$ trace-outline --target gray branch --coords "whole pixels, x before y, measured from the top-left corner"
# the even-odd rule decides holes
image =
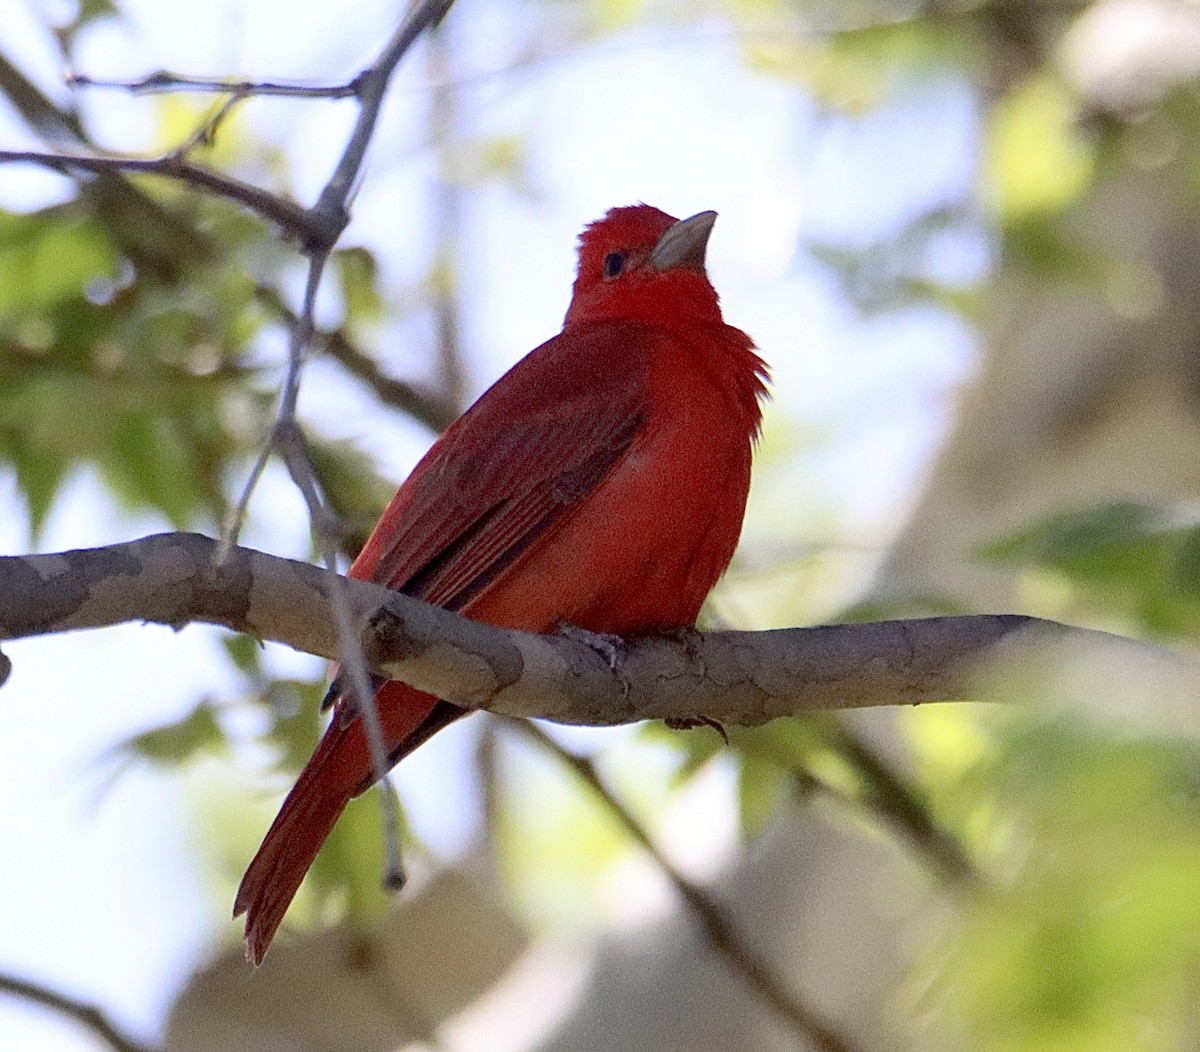
[[[1083,636],[1136,647],[1130,640],[1020,615],[971,615],[748,632],[683,633],[632,640],[613,648],[600,640],[594,648],[577,633],[548,636],[492,628],[368,582],[341,578],[352,623],[361,634],[366,661],[373,670],[469,708],[582,725],[613,725],[648,719],[687,720],[702,717],[733,725],[756,725],[781,716],[840,709],[965,699],[980,668],[1014,646]],[[195,622],[214,624],[331,659],[339,658],[339,641],[330,595],[337,577],[318,567],[236,546],[219,562],[217,541],[195,533],[167,533],[94,549],[0,558],[0,641],[142,620],[179,627]]]
[[[154,1047],[140,1044],[114,1024],[110,1018],[96,1006],[40,984],[8,974],[0,973],[0,993],[11,995],[55,1011],[75,1021],[117,1052],[154,1052]]]

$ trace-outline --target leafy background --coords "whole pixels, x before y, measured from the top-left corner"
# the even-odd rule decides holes
[[[577,229],[608,206],[642,197],[678,214],[719,209],[711,266],[729,318],[753,333],[777,376],[742,550],[705,616],[746,628],[933,611],[1024,611],[1188,648],[1200,624],[1197,411],[1200,13],[1168,0],[943,5],[465,0],[399,76],[318,311],[327,338],[310,366],[300,406],[321,474],[356,543],[432,434],[518,356],[558,328]],[[1100,651],[1027,657],[980,683],[978,704],[789,721],[729,735],[652,728],[544,733],[589,764],[607,799],[520,726],[479,717],[441,736],[400,768],[415,888],[390,905],[377,890],[380,852],[375,799],[354,805],[323,854],[268,965],[249,978],[226,915],[240,871],[317,735],[321,665],[214,633],[132,629],[12,645],[0,811],[9,864],[0,878],[0,969],[96,1004],[147,1048],[807,1048],[708,940],[665,869],[630,836],[629,820],[649,832],[661,856],[720,907],[772,974],[859,1049],[1160,1050],[1195,1046],[1200,873],[1195,689],[1169,660]],[[268,429],[301,268],[293,247],[232,205],[163,181],[60,177],[12,166],[0,173],[0,537],[11,552],[104,543],[161,528],[218,530]],[[347,79],[384,40],[396,12],[367,0],[339,5],[30,3],[0,26],[4,145],[156,151],[187,140],[212,100],[64,88],[62,68],[124,79],[162,68],[311,81]],[[243,177],[311,201],[353,116],[347,104],[258,100],[244,104],[198,157]],[[273,468],[253,502],[247,542],[284,555],[313,555],[302,503]],[[97,1039],[59,1016],[0,999],[5,1047],[83,1049]]]

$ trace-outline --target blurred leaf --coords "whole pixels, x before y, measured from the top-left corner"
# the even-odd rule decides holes
[[[1092,246],[1082,244],[1076,236],[1053,218],[1037,217],[1007,223],[1004,234],[1004,252],[1007,263],[1016,273],[1023,269],[1033,276],[1046,276],[1066,284],[1077,284],[1101,288],[1112,269],[1110,262]]]
[[[237,633],[221,635],[220,641],[230,659],[239,671],[248,676],[256,678],[261,674],[261,656],[263,649],[262,643],[252,636]]]
[[[78,13],[75,20],[75,25],[80,26],[99,18],[117,14],[118,10],[113,0],[81,0]]]
[[[245,137],[241,133],[238,107],[228,111],[221,119],[215,138],[211,137],[211,121],[220,113],[226,98],[208,93],[167,92],[156,96],[155,105],[158,121],[156,149],[161,152],[168,152],[190,144],[189,156],[206,164],[221,168],[230,168],[241,159],[246,143]],[[198,135],[203,136],[199,142],[194,141]]]
[[[617,906],[603,895],[612,866],[633,850],[627,832],[603,802],[570,772],[556,764],[546,764],[543,753],[522,746],[501,751],[500,783],[502,790],[495,831],[501,871],[508,887],[525,914],[578,939],[599,925],[606,912]]]
[[[1078,576],[1104,577],[1116,572],[1111,557],[1135,549],[1144,550],[1146,539],[1162,535],[1165,523],[1163,512],[1150,506],[1126,502],[1115,503],[1055,516],[991,545],[982,553],[985,557],[1006,562],[1034,562],[1055,566]]]
[[[747,839],[753,840],[763,831],[777,812],[782,799],[794,789],[795,781],[792,773],[775,764],[750,754],[742,754],[738,762],[738,801],[742,835]]]
[[[116,250],[103,225],[71,205],[50,208],[38,213],[19,215],[0,211],[0,316],[8,327],[32,310],[46,307],[66,299],[87,296],[95,280],[117,277]]]
[[[1022,219],[1032,214],[1058,210],[1076,200],[1089,186],[1093,169],[1093,154],[1076,125],[1079,104],[1052,74],[1038,73],[998,102],[991,113],[985,155],[986,191],[994,209],[1004,222]]]
[[[665,746],[675,755],[677,762],[670,779],[671,788],[678,788],[686,784],[715,756],[725,753],[727,749],[725,742],[714,728],[702,726],[685,729],[674,729],[657,720],[645,722],[638,730],[638,738],[644,741]]]
[[[852,113],[862,113],[883,103],[901,84],[975,65],[984,59],[985,51],[974,43],[974,32],[966,20],[878,19],[864,12],[861,18],[841,7],[828,10],[835,16],[844,13],[848,28],[825,35],[811,34],[800,36],[781,34],[772,39],[756,34],[746,52],[750,66],[800,83],[824,105]]]
[[[385,308],[378,287],[378,269],[374,254],[362,248],[350,248],[336,251],[334,257],[339,284],[345,309],[347,323],[352,325],[358,321],[375,321],[382,317]]]
[[[180,720],[140,734],[126,741],[121,747],[122,751],[146,759],[163,766],[178,766],[202,752],[212,752],[224,745],[225,737],[217,719],[217,710],[210,701],[203,701],[190,713]]]
[[[915,856],[954,883],[973,880],[973,867],[957,838],[947,830],[925,786],[907,774],[896,771],[839,716],[814,716],[801,719],[776,720],[760,728],[738,729],[734,738],[739,775],[739,799],[745,836],[753,837],[778,808],[780,801],[801,791],[819,790],[846,808],[847,815],[882,826],[899,837]]]
[[[93,464],[115,494],[130,508],[154,508],[180,528],[222,520],[225,510],[224,481],[231,459],[251,454],[260,432],[245,409],[264,398],[246,382],[254,375],[239,363],[264,319],[253,302],[254,283],[240,267],[179,259],[179,274],[143,268],[117,255],[106,216],[83,198],[30,215],[0,214],[0,385],[0,457],[13,465],[36,531],[41,528],[58,488],[75,465]],[[262,228],[238,218],[210,229],[228,228],[236,238],[256,238]],[[226,251],[236,256],[238,243],[227,239]]]
[[[1182,523],[1179,515],[1161,507],[1120,502],[1053,517],[987,547],[981,555],[993,561],[1051,569],[1063,575],[1085,596],[1091,607],[1133,618],[1144,631],[1168,637],[1192,636],[1200,630],[1200,527]]]
[[[530,197],[536,197],[536,179],[531,172],[529,162],[529,146],[526,137],[516,134],[479,137],[459,142],[442,156],[443,177],[450,183],[467,188],[478,189],[492,183],[499,183],[515,193]]]
[[[374,789],[351,801],[320,851],[309,875],[310,888],[320,901],[336,901],[342,905],[348,922],[360,928],[387,912],[392,897],[383,887],[385,856],[382,828],[382,812],[378,789]],[[407,828],[402,827],[402,842],[409,841]]]
[[[1170,577],[1178,586],[1181,593],[1189,598],[1200,601],[1200,527],[1186,530],[1176,549],[1174,556],[1174,563]]]
[[[599,28],[606,31],[612,31],[628,25],[638,19],[646,6],[645,0],[596,0],[592,6]]]
[[[346,531],[343,547],[354,555],[361,549],[379,517],[394,493],[395,485],[380,476],[372,459],[349,441],[329,441],[318,436],[310,440],[309,449],[315,471],[332,509]]]
[[[313,682],[294,680],[274,680],[269,682],[263,701],[267,704],[271,723],[263,738],[264,742],[279,750],[278,769],[290,773],[299,772],[314,751],[324,729],[324,719],[320,712],[320,704],[327,690],[327,683],[323,677]]]
[[[990,892],[962,900],[959,918],[942,931],[930,1004],[939,1006],[930,1023],[947,1038],[944,1046],[1013,1052],[1053,1049],[1159,1049],[1177,1046],[1174,1036],[1195,1032],[1193,987],[1200,954],[1200,756],[1192,743],[1117,739],[1068,720],[1031,726],[1010,720],[997,747],[960,787],[992,815],[987,850]]]

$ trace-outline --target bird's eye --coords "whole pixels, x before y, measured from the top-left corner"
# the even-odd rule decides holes
[[[603,270],[605,279],[611,279],[620,275],[624,270],[626,263],[626,257],[624,253],[619,252],[615,252],[607,255],[604,261]]]

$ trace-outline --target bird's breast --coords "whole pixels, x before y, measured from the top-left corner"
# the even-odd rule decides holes
[[[729,563],[739,537],[750,480],[751,442],[758,422],[734,405],[729,391],[688,372],[661,379],[649,393],[640,430],[628,450],[588,496],[580,501],[507,579],[471,607],[470,616],[511,627],[546,632],[565,622],[597,632],[630,635],[665,627],[693,624],[704,599]]]

